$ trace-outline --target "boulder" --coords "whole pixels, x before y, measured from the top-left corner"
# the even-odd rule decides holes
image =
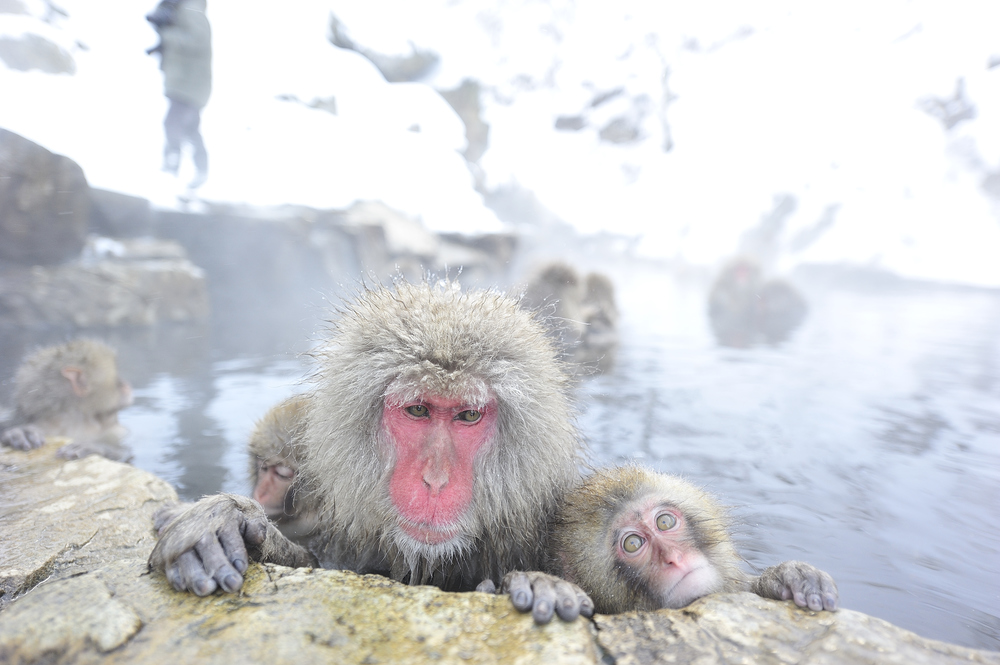
[[[204,271],[185,259],[172,258],[127,261],[113,258],[91,261],[82,260],[59,266],[36,266],[29,268],[11,268],[0,270],[0,326],[39,327],[48,325],[86,327],[130,325],[151,325],[159,323],[199,320],[208,316],[209,304]]]
[[[149,201],[143,198],[96,188],[90,188],[91,209],[89,222],[91,231],[100,235],[120,238],[146,236],[150,235],[152,230],[152,214]]]
[[[71,461],[56,459],[55,453],[67,440],[54,438],[41,448],[26,452],[16,451],[0,446],[0,603],[0,610],[43,581],[49,583],[87,572],[116,559],[140,560],[147,556],[156,540],[151,527],[151,514],[167,501],[177,501],[177,494],[167,483],[147,472],[97,456]]]
[[[82,170],[73,160],[50,152],[44,148],[10,131],[0,129],[0,260],[30,265],[59,263],[77,256],[84,243],[89,215],[90,192]]]
[[[72,55],[54,42],[38,34],[27,33],[19,36],[0,36],[0,60],[10,69],[20,71],[38,70],[48,74],[74,74],[76,70],[76,64]]]
[[[241,593],[198,597],[173,591],[162,575],[148,573],[145,560],[153,544],[151,513],[176,496],[167,485],[144,471],[96,457],[66,463],[53,457],[60,442],[53,442],[34,452],[0,450],[0,568],[5,604],[0,613],[0,663],[25,663],[205,663],[552,663],[557,664],[714,663],[986,663],[1000,665],[1000,653],[974,650],[925,639],[858,612],[814,613],[746,593],[709,596],[682,610],[636,613],[536,626],[530,616],[517,613],[505,597],[479,593],[447,593],[428,586],[406,586],[375,575],[250,564]]]

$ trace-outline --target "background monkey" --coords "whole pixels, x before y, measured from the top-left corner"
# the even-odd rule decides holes
[[[751,591],[765,598],[794,601],[796,605],[814,610],[836,610],[838,599],[837,587],[829,575],[806,563],[791,561],[764,570],[760,576],[747,575],[740,569],[741,560],[729,538],[727,513],[711,495],[675,476],[660,474],[633,465],[599,470],[575,490],[567,494],[559,510],[552,535],[553,571],[590,594],[596,612],[607,613],[684,607],[696,599],[714,592]],[[527,610],[522,578],[528,574],[516,572],[503,582],[519,610]],[[521,592],[520,604],[510,589],[514,588]]]
[[[382,574],[410,584],[431,584],[446,590],[473,590],[483,579],[500,580],[508,571],[538,569],[545,561],[549,520],[564,492],[577,484],[583,445],[573,424],[569,377],[536,315],[520,308],[517,300],[493,291],[462,292],[456,283],[445,281],[372,288],[342,310],[325,343],[315,353],[318,369],[305,403],[305,424],[293,447],[300,464],[295,488],[317,512],[317,533],[307,550],[284,537],[256,501],[233,495],[209,496],[158,521],[160,538],[149,558],[150,568],[164,572],[174,588],[205,595],[220,587],[230,593],[239,589],[250,558],[292,566],[316,566]],[[567,584],[568,592],[557,599],[562,612],[578,609],[581,592]]]
[[[25,450],[41,447],[46,437],[68,437],[73,441],[60,449],[57,455],[70,459],[99,454],[114,460],[128,461],[132,452],[120,442],[127,432],[118,422],[117,412],[130,405],[133,399],[130,385],[119,377],[115,352],[102,342],[86,339],[80,339],[60,345],[43,348],[28,356],[15,374],[13,426],[0,433],[0,443],[16,449]]]

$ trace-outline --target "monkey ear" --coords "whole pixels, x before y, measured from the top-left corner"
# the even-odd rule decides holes
[[[61,371],[62,375],[68,380],[75,395],[82,398],[90,391],[87,380],[82,369],[75,366],[66,366]]]

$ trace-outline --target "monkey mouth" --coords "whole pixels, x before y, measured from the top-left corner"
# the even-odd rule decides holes
[[[400,525],[401,530],[409,537],[423,544],[432,545],[438,545],[449,541],[460,535],[460,530],[454,527],[450,528],[434,526],[425,524],[416,524],[408,522],[402,522]]]

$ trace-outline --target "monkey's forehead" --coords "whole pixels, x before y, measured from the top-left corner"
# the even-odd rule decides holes
[[[388,386],[384,394],[384,399],[388,403],[397,405],[412,401],[429,400],[433,398],[456,400],[466,405],[483,407],[496,401],[496,396],[484,380],[479,377],[459,374],[417,370],[413,372],[405,372]]]

